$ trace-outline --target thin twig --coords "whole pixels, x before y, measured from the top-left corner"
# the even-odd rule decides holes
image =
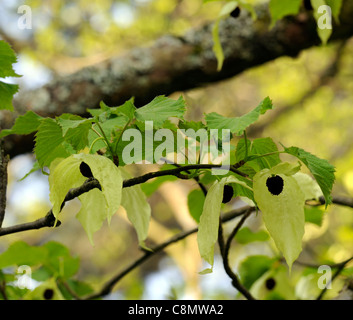
[[[224,243],[223,232],[223,228],[221,222],[219,226],[218,241],[220,249],[222,255],[223,265],[226,272],[232,281],[232,285],[249,300],[255,300],[251,293],[245,288],[239,280],[237,275],[235,274],[230,266],[228,257],[229,255],[230,244],[233,238],[238,231],[254,209],[255,208],[248,208],[244,213],[241,219],[237,224],[235,228],[231,234],[228,238],[226,244]]]
[[[5,216],[6,202],[7,182],[7,167],[9,160],[9,156],[5,156],[4,151],[3,144],[3,140],[1,140],[0,143],[0,230]]]

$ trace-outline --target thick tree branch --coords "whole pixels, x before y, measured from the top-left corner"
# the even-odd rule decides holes
[[[30,92],[22,92],[14,103],[18,115],[30,109],[44,116],[60,115],[65,112],[84,115],[87,108],[95,108],[102,99],[109,105],[119,105],[133,96],[137,99],[135,103],[139,106],[148,102],[157,95],[186,90],[232,77],[246,70],[283,56],[296,56],[303,50],[320,43],[316,30],[316,23],[310,12],[303,12],[294,17],[285,18],[278,22],[274,28],[269,29],[270,17],[266,6],[257,7],[258,18],[255,22],[244,10],[238,19],[229,18],[220,24],[220,37],[225,55],[223,70],[217,72],[217,63],[212,48],[213,44],[211,32],[213,23],[191,30],[182,37],[164,36],[149,47],[135,48],[123,56],[113,58],[97,65],[85,68],[69,76],[58,78],[40,89]],[[350,38],[353,34],[353,1],[345,0],[340,18],[340,24],[334,26],[331,41]],[[23,137],[8,137],[6,148],[11,156],[31,150],[34,143],[25,142]],[[0,119],[2,128],[10,127],[13,123],[15,115],[4,111]]]

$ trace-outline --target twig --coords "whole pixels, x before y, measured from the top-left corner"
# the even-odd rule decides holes
[[[255,208],[248,208],[244,213],[241,219],[231,233],[228,238],[226,244],[224,243],[223,232],[223,228],[220,222],[219,228],[218,241],[222,257],[224,269],[232,281],[232,285],[249,300],[256,300],[247,289],[243,286],[239,280],[237,275],[234,273],[229,264],[229,258],[228,260],[230,245],[232,240],[245,221],[249,216],[254,209]]]
[[[6,202],[7,181],[7,167],[9,160],[9,156],[4,156],[3,140],[1,140],[0,143],[0,230],[5,216]]]

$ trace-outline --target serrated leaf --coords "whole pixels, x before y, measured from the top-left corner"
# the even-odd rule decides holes
[[[142,190],[140,185],[136,185],[134,186],[122,189],[122,197],[121,204],[124,208],[127,214],[129,220],[132,224],[137,232],[138,240],[140,245],[144,246],[144,241],[146,240],[148,233],[149,224],[151,216],[151,208],[148,202],[145,194]],[[132,178],[126,171],[122,171],[123,173],[123,178],[125,179]]]
[[[243,187],[251,189],[246,183],[240,180],[233,176],[225,177],[219,181],[215,181],[208,191],[205,200],[201,217],[200,218],[199,228],[198,230],[197,239],[199,250],[201,256],[205,261],[211,265],[211,271],[213,267],[214,257],[214,246],[217,241],[218,235],[219,219],[224,189],[225,184],[230,183],[236,183],[242,185]]]
[[[182,120],[186,109],[185,102],[181,95],[178,100],[174,100],[164,96],[158,96],[149,103],[143,107],[139,108],[135,111],[135,116],[137,120],[142,121],[153,121],[153,126],[156,128],[160,128],[166,120],[172,117],[176,117]]]
[[[259,208],[263,214],[263,219],[266,227],[274,241],[277,247],[283,254],[290,269],[294,261],[298,256],[302,249],[301,244],[304,233],[304,226],[305,222],[304,213],[305,196],[294,178],[290,174],[292,171],[289,166],[282,166],[281,164],[271,169],[264,169],[255,175],[253,187],[255,200]],[[278,195],[274,195],[269,191],[266,180],[274,175],[277,175],[283,179],[283,189]]]
[[[134,104],[134,99],[132,98],[124,103],[124,104],[118,107],[113,108],[112,113],[119,115],[122,115],[120,114],[127,116],[129,120],[134,120],[136,108]]]
[[[214,112],[209,114],[206,114],[205,119],[206,117],[207,126],[211,129],[229,129],[233,133],[237,135],[242,135],[245,129],[252,124],[258,120],[258,118],[269,110],[273,108],[272,102],[268,96],[255,108],[251,111],[246,114],[240,117],[228,118],[230,117],[225,117]]]
[[[18,91],[19,87],[19,86],[15,84],[11,84],[0,81],[0,110],[4,109],[12,111],[14,110],[12,103],[12,101],[14,94]]]
[[[265,168],[270,168],[280,163],[281,161],[278,153],[273,154],[259,158],[257,156],[265,154],[277,152],[278,150],[277,146],[271,138],[267,137],[268,138],[259,138],[252,141],[248,140],[247,141],[248,155],[247,164],[249,165],[257,171],[261,170]],[[238,162],[245,159],[246,151],[245,143],[245,139],[243,138],[238,141],[236,152],[236,162]],[[251,160],[251,156],[256,157],[256,160]]]
[[[75,151],[79,151],[83,149],[88,146],[88,133],[92,126],[93,118],[85,119],[75,115],[68,114],[64,114],[56,118],[56,120],[60,127],[61,127],[64,140],[71,144]]]
[[[271,25],[271,27],[273,27],[277,21],[288,15],[296,15],[299,11],[302,0],[292,0],[288,1],[278,0],[271,0],[269,4],[269,7],[271,15],[272,20]]]
[[[12,65],[17,62],[17,58],[15,52],[14,52],[9,44],[2,40],[0,40],[0,78],[11,77],[20,77],[20,75],[16,74],[14,70],[13,69]]]
[[[120,169],[109,159],[105,157],[99,155],[85,154],[81,153],[73,156],[79,163],[84,162],[89,166],[91,170],[93,175],[100,183],[103,195],[106,201],[108,223],[110,223],[111,218],[119,208],[121,203],[122,187],[123,180]]]
[[[50,118],[46,118],[41,121],[38,130],[35,140],[36,144],[34,149],[37,160],[41,167],[49,166],[52,161],[57,158],[67,158],[70,154],[69,150],[64,146],[64,140],[61,127],[57,123],[56,121]]]
[[[25,114],[17,117],[13,126],[11,129],[8,129],[2,130],[0,134],[0,138],[12,134],[24,135],[36,132],[43,118],[32,111],[27,111]]]
[[[335,169],[326,159],[321,159],[310,153],[300,148],[294,147],[285,148],[285,152],[292,155],[296,157],[306,165],[317,182],[320,187],[325,199],[325,207],[332,203],[331,193],[332,189],[335,179]]]

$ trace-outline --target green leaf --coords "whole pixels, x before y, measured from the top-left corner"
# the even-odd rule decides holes
[[[321,227],[322,225],[323,220],[323,216],[325,211],[320,208],[321,207],[313,206],[305,206],[304,210],[305,214],[305,222],[309,222],[318,226]]]
[[[112,111],[114,114],[121,115],[121,114],[127,116],[130,121],[134,119],[135,115],[136,108],[134,104],[134,99],[132,98],[124,103],[124,104],[118,107],[113,108],[113,111]]]
[[[93,189],[86,193],[85,193],[78,197],[81,203],[81,208],[76,217],[80,222],[86,232],[90,242],[93,246],[94,243],[93,238],[93,234],[101,228],[105,219],[107,218],[107,210],[106,201],[101,191],[97,189]]]
[[[219,35],[219,29],[220,19],[217,19],[214,23],[213,27],[212,28],[212,33],[213,45],[212,49],[216,57],[217,61],[217,71],[220,71],[222,68],[224,60],[224,55],[222,46]]]
[[[251,242],[260,241],[265,241],[269,239],[269,235],[268,234],[265,230],[261,230],[257,232],[255,232],[251,231],[248,227],[242,227],[237,233],[235,237],[236,241],[241,244],[246,244]]]
[[[319,198],[323,195],[321,190],[318,184],[312,177],[307,174],[301,172],[297,172],[297,173],[293,175],[305,196],[305,200],[319,200]]]
[[[41,167],[49,166],[52,161],[57,158],[64,158],[69,157],[70,153],[64,145],[64,140],[61,127],[57,123],[56,121],[50,118],[44,118],[41,122],[38,128],[38,131],[35,139],[36,143],[34,151],[35,151],[36,157]]]
[[[214,246],[217,241],[218,235],[219,219],[223,194],[224,187],[227,178],[223,178],[220,182],[216,181],[210,188],[205,199],[203,210],[200,220],[197,236],[198,247],[201,256],[205,261],[211,265],[211,271],[213,267],[214,257]]]
[[[215,182],[210,188],[206,196],[201,217],[200,216],[200,220],[197,238],[199,250],[201,256],[205,261],[211,265],[211,269],[206,272],[211,271],[213,267],[214,257],[214,246],[217,241],[218,235],[219,220],[224,188],[225,184],[234,183],[242,185],[243,187],[251,189],[246,183],[240,180],[233,176],[229,176]]]
[[[47,256],[47,251],[43,247],[35,246],[31,246],[23,241],[17,241],[10,245],[8,249],[0,255],[0,269],[4,268],[4,267],[17,265],[18,266],[23,265],[27,265],[32,266],[41,264],[45,260]]]
[[[13,126],[11,129],[6,129],[1,131],[0,136],[0,138],[12,134],[24,135],[32,133],[38,130],[38,128],[40,125],[41,121],[43,118],[32,111],[28,111],[23,115],[17,117]]]
[[[61,293],[57,285],[56,280],[55,278],[50,278],[50,279],[42,283],[32,291],[28,291],[28,292],[23,298],[23,300],[45,300],[45,293],[48,289],[49,290],[53,293],[50,296],[50,300],[64,300],[64,298]]]
[[[57,218],[66,195],[71,188],[80,187],[86,179],[81,173],[79,168],[81,161],[73,155],[61,161],[57,164],[58,160],[53,162],[50,167],[49,182],[49,188],[50,192],[49,197],[51,202],[53,206],[52,211],[54,216]]]
[[[178,178],[174,176],[162,176],[154,179],[150,182],[143,183],[141,186],[142,191],[146,194],[147,197],[153,194],[159,187],[161,185],[165,182],[178,180]],[[170,168],[175,168],[171,166]]]
[[[14,51],[12,49],[9,44],[2,40],[0,40],[0,78],[11,77],[20,77],[13,69],[12,65],[17,62],[17,58]]]
[[[14,52],[11,48],[9,44],[2,40],[0,40],[0,78],[11,77],[21,77],[17,74],[16,74],[12,66],[13,64],[17,62],[17,58]],[[12,111],[14,110],[12,103],[13,95],[17,92],[19,87],[15,84],[11,84],[0,81],[0,109],[6,109]]]
[[[191,191],[188,195],[187,202],[190,214],[197,223],[199,223],[201,214],[202,214],[205,198],[205,196],[202,190],[201,190],[196,189]]]
[[[239,270],[239,274],[242,284],[249,290],[253,283],[265,273],[269,270],[275,261],[275,259],[267,256],[261,255],[253,255],[255,256],[250,256],[245,259],[240,263]]]
[[[19,86],[15,84],[11,84],[0,81],[0,110],[4,109],[12,111],[14,110],[12,103],[12,101],[14,94],[18,91],[19,87]]]
[[[88,146],[88,133],[92,126],[93,118],[85,119],[75,115],[69,114],[64,114],[56,118],[56,120],[60,127],[61,127],[63,136],[66,141],[71,144],[75,151],[79,151],[83,149]]]
[[[323,44],[326,44],[330,37],[332,33],[332,20],[331,13],[338,21],[340,10],[341,10],[342,0],[333,0],[335,1],[329,0],[311,0],[311,3],[314,9],[314,16],[316,20],[318,25],[317,30],[319,36]],[[329,5],[330,11],[320,11],[320,7]]]
[[[151,208],[147,200],[146,196],[142,190],[140,185],[136,185],[134,186],[122,189],[122,199],[121,203],[122,207],[126,210],[127,216],[130,221],[134,227],[137,233],[138,239],[140,246],[145,247],[144,242],[146,240],[148,233],[149,224],[151,216]],[[124,179],[128,179],[132,177],[130,175],[126,170],[122,171]]]
[[[269,4],[269,7],[272,19],[271,27],[273,27],[277,21],[288,15],[296,15],[299,11],[302,0],[292,0],[288,1],[278,0],[271,0]]]
[[[108,223],[110,223],[111,218],[115,212],[119,209],[121,202],[122,189],[122,185],[123,181],[120,169],[109,159],[103,156],[97,155],[86,154],[80,153],[82,154],[73,155],[73,159],[74,158],[81,163],[82,161],[86,163],[90,168],[94,177],[98,180],[101,186],[102,192],[106,202]]]
[[[339,24],[339,17],[341,10],[343,1],[341,0],[326,0],[327,5],[331,7],[332,12],[333,16]]]
[[[264,114],[268,110],[273,108],[272,102],[268,96],[254,109],[246,114],[240,117],[236,117],[232,118],[225,117],[214,112],[209,114],[206,114],[205,119],[206,117],[207,126],[211,129],[229,129],[233,133],[237,135],[242,135],[245,129],[252,124],[258,120],[259,116]]]
[[[278,152],[277,146],[271,138],[267,137],[268,138],[262,138],[256,139],[252,141],[248,140],[247,146],[248,150],[247,154],[248,154],[247,164],[253,168],[257,171],[261,170],[265,168],[270,168],[280,163],[281,162]],[[245,143],[245,139],[243,138],[238,141],[236,152],[236,162],[238,162],[245,159],[246,152]],[[270,153],[275,153],[262,157],[257,157],[266,154]],[[256,160],[251,160],[253,158]]]
[[[172,117],[176,117],[182,120],[186,109],[185,102],[181,95],[178,100],[174,100],[163,96],[158,96],[145,106],[138,108],[135,112],[136,119],[140,121],[153,121],[153,126],[156,128],[160,128],[166,120]]]
[[[306,165],[316,180],[321,189],[322,192],[325,199],[325,207],[332,203],[331,191],[335,180],[335,169],[326,159],[321,159],[310,153],[303,150],[303,149],[295,147],[291,147],[289,148],[285,148],[285,152],[292,155],[296,157]]]
[[[43,245],[43,248],[47,250],[48,253],[46,258],[43,262],[43,266],[51,273],[49,274],[60,277],[64,279],[68,279],[73,276],[78,272],[80,263],[78,257],[73,257],[70,253],[69,249],[63,245],[54,241],[50,241]]]
[[[238,5],[238,1],[230,1],[225,4],[222,8],[219,14],[217,19],[214,24],[212,29],[213,47],[213,52],[215,53],[217,60],[217,71],[220,71],[222,68],[224,60],[224,54],[219,35],[219,25],[221,20],[229,16],[229,15]]]
[[[285,166],[281,164],[269,169],[263,169],[254,176],[254,182],[253,186],[255,199],[259,208],[262,212],[265,225],[277,247],[283,254],[291,271],[292,262],[298,257],[302,249],[301,244],[304,233],[304,226],[305,222],[304,213],[305,196],[296,181],[291,175],[294,169],[290,165]],[[274,175],[276,175],[283,179],[283,189],[279,194],[275,195],[270,192],[266,180]]]

